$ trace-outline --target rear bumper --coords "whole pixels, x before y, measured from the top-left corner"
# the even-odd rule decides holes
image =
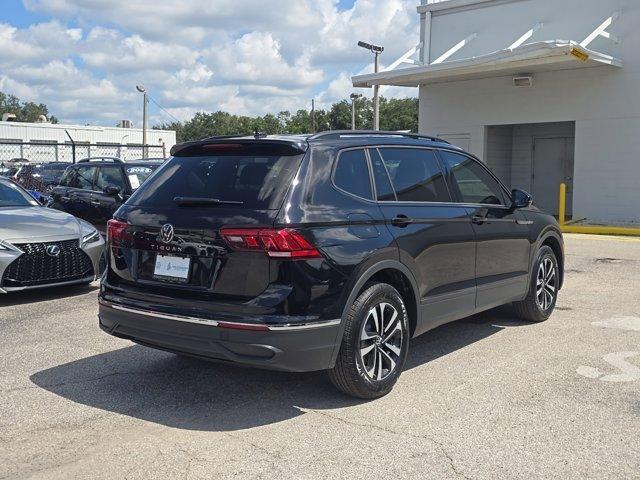
[[[266,324],[254,318],[248,319],[246,323],[199,318],[146,310],[101,300],[99,310],[99,323],[102,330],[114,336],[127,339],[151,347],[211,360],[224,361],[263,368],[297,372],[322,370],[331,368],[335,349],[339,347],[340,320],[322,321],[304,324],[290,323],[283,317],[277,322]]]

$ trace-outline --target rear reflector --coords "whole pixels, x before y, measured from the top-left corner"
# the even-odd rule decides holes
[[[218,322],[218,327],[223,328],[240,330],[257,331],[270,331],[269,327],[266,325],[253,324],[249,324],[229,322]]]
[[[321,258],[320,252],[298,232],[292,229],[244,229],[222,228],[220,233],[229,246],[235,250],[246,251],[265,251],[269,257],[276,258],[302,259],[317,258]]]

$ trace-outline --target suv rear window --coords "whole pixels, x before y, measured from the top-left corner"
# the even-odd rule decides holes
[[[129,204],[153,206],[175,206],[174,197],[192,197],[225,201],[243,202],[243,208],[262,209],[279,209],[286,193],[300,165],[303,155],[284,156],[236,155],[201,155],[203,156],[173,157],[162,166],[158,172],[139,188],[129,201]]]

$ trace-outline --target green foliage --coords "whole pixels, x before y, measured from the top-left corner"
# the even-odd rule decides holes
[[[36,122],[40,115],[45,115],[51,123],[58,123],[56,116],[49,116],[49,114],[47,106],[43,104],[37,104],[33,102],[22,102],[16,96],[0,92],[0,117],[5,113],[12,113],[16,115],[16,120],[19,122]]]
[[[343,100],[332,105],[328,111],[316,110],[313,118],[310,110],[301,109],[294,113],[282,111],[276,115],[270,114],[260,117],[239,116],[220,111],[211,113],[199,112],[190,120],[185,122],[176,122],[158,125],[152,128],[176,131],[178,142],[196,140],[212,136],[237,134],[250,135],[256,131],[266,134],[305,134],[328,130],[351,130],[352,113],[350,100]],[[380,125],[382,130],[405,130],[418,132],[418,98],[402,99],[387,99],[383,97],[380,100]],[[356,129],[373,129],[373,102],[369,99],[361,98],[356,101]]]

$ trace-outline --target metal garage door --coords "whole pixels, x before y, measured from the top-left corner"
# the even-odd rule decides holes
[[[574,137],[534,137],[533,171],[532,176],[533,193],[536,205],[545,211],[557,215],[559,202],[559,187],[563,181],[567,186],[567,203],[566,208],[567,214],[571,216],[572,208],[571,202],[573,187]]]

